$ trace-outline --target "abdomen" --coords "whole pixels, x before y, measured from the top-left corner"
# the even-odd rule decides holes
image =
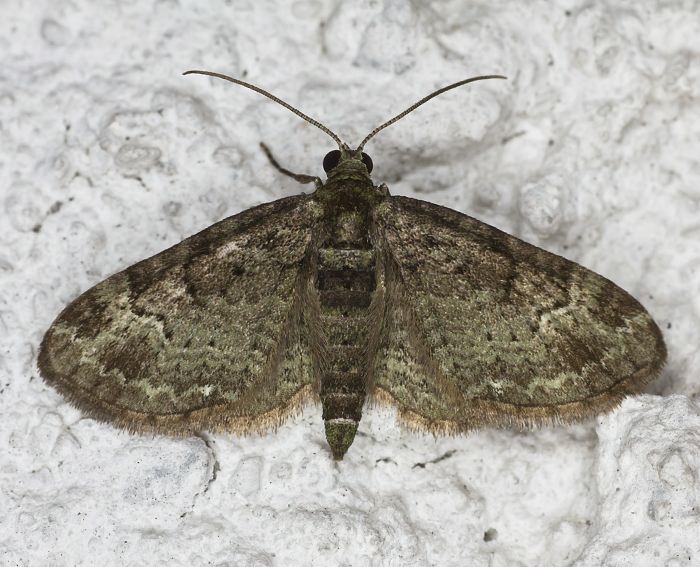
[[[328,357],[321,364],[322,370],[320,390],[327,439],[335,459],[341,459],[354,439],[365,399],[368,367],[368,309],[376,286],[375,275],[375,252],[369,238],[365,220],[357,213],[344,213],[341,218],[336,218],[319,250],[318,267],[316,286],[320,295],[322,332],[327,337]]]

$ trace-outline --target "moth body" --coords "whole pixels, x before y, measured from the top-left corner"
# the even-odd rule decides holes
[[[354,439],[367,392],[369,365],[369,347],[370,307],[377,284],[376,279],[377,253],[371,231],[373,208],[384,197],[378,188],[374,187],[365,165],[350,153],[346,153],[336,167],[330,171],[328,182],[317,191],[316,197],[324,206],[324,220],[318,253],[315,284],[320,304],[320,325],[326,348],[324,359],[317,364],[321,368],[320,391],[326,436],[334,458],[341,459]]]

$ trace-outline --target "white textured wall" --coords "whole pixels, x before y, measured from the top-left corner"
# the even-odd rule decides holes
[[[637,2],[351,1],[175,1],[1,0],[0,9],[0,564],[30,566],[425,566],[700,566],[700,221],[700,19],[697,5],[679,0]],[[604,274],[640,299],[662,327],[669,347],[669,364],[648,395],[627,402],[617,412],[580,425],[529,432],[485,431],[461,438],[436,439],[399,430],[390,410],[367,410],[357,439],[342,464],[333,463],[326,449],[319,409],[311,408],[268,437],[239,439],[224,435],[178,440],[132,436],[83,418],[38,377],[34,359],[43,332],[67,301],[108,275],[162,249],[228,215],[302,189],[270,168],[257,146],[264,139],[291,170],[321,174],[321,159],[333,145],[323,134],[267,100],[223,82],[179,75],[188,68],[206,68],[248,78],[326,122],[352,145],[377,124],[435,88],[474,74],[505,73],[510,80],[476,84],[438,98],[376,138],[367,148],[375,163],[374,180],[386,182],[394,192],[454,207]]]

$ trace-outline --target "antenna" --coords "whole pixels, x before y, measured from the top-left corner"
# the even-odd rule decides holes
[[[188,70],[182,75],[197,74],[204,75],[218,78],[240,85],[256,92],[276,102],[311,124],[315,126],[330,136],[338,144],[341,149],[346,146],[337,135],[324,125],[316,120],[303,113],[288,103],[270,93],[265,90],[254,85],[238,79],[222,74],[215,72],[200,70]]]
[[[483,76],[478,76],[466,79],[444,87],[439,89],[420,100],[399,114],[377,127],[365,137],[355,151],[360,152],[368,141],[380,131],[393,124],[423,104],[435,97],[445,92],[471,82],[489,79],[506,79],[507,77],[500,75],[487,75]]]

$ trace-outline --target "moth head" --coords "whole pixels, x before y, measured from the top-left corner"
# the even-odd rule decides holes
[[[373,163],[371,157],[360,150],[351,150],[347,145],[343,144],[340,149],[332,150],[325,155],[323,162],[323,167],[325,172],[329,174],[342,164],[348,164],[344,167],[357,167],[360,163],[366,168],[367,174],[371,174],[373,167]]]

